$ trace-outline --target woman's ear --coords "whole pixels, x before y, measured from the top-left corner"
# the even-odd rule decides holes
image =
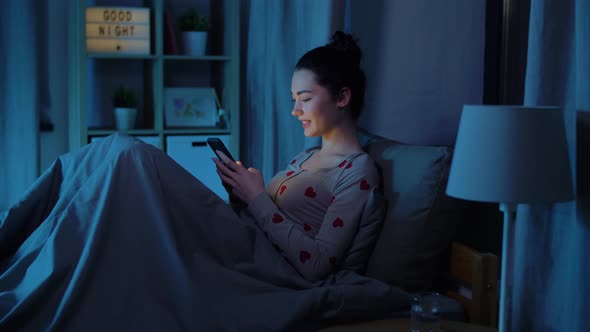
[[[351,92],[349,88],[347,87],[343,87],[345,88],[342,88],[338,97],[337,104],[337,106],[343,108],[349,105],[350,100],[351,96]]]

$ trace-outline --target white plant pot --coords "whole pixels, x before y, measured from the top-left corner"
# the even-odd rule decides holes
[[[129,130],[134,128],[137,114],[137,108],[133,108],[115,107],[114,110],[116,128],[119,130]]]
[[[207,42],[207,32],[203,31],[186,31],[182,33],[184,53],[188,55],[198,56],[205,55],[206,48]]]

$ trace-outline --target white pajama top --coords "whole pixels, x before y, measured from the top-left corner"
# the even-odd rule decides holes
[[[248,210],[275,245],[306,279],[311,280],[321,279],[334,270],[342,261],[358,229],[363,210],[371,192],[378,183],[379,176],[374,161],[365,153],[355,153],[343,158],[334,166],[313,170],[301,170],[301,164],[320,149],[312,148],[297,155],[289,164],[286,169],[276,174],[267,187],[266,192],[259,195],[248,205]]]

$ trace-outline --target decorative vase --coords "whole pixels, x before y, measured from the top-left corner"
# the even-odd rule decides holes
[[[137,114],[137,108],[119,107],[114,107],[115,120],[116,128],[119,130],[129,130],[134,128]]]
[[[182,33],[183,41],[184,53],[188,55],[199,56],[205,55],[206,46],[207,42],[207,31],[186,31]]]

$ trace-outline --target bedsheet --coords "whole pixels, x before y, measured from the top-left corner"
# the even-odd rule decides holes
[[[319,282],[309,283],[277,252],[261,230],[250,220],[239,218],[230,207],[189,173],[157,148],[125,135],[115,134],[59,158],[6,213],[0,214],[0,331],[309,331],[340,323],[383,318],[408,309],[410,297],[404,291],[351,271],[340,271]]]

